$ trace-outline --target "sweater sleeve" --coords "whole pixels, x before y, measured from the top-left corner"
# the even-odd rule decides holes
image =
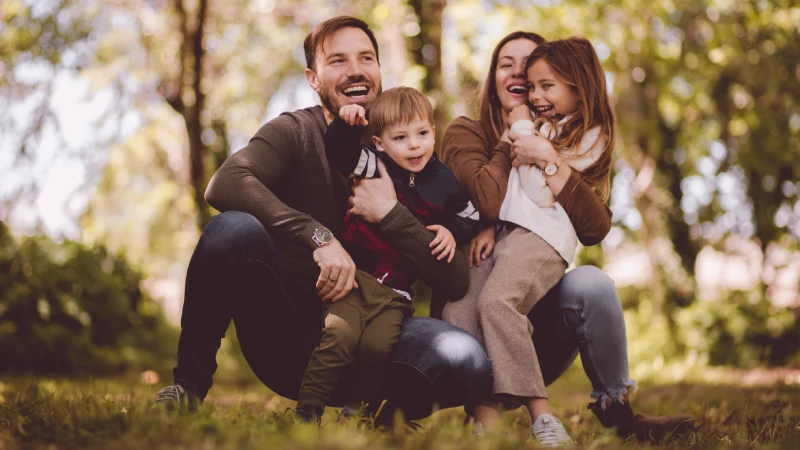
[[[568,180],[556,199],[563,207],[571,222],[581,243],[586,246],[596,245],[603,240],[610,230],[612,213],[610,209],[581,178],[580,173],[576,170],[572,170]]]
[[[325,149],[327,158],[331,165],[341,174],[347,176],[355,176],[365,178],[380,178],[380,173],[377,168],[377,162],[378,156],[376,151],[373,147],[361,144],[361,138],[364,127],[349,125],[340,118],[336,118],[329,125],[325,135]]]
[[[287,206],[274,195],[270,188],[277,185],[295,162],[300,146],[299,127],[294,118],[287,115],[282,115],[264,125],[244,148],[229,157],[211,179],[205,193],[205,199],[213,207],[222,212],[233,210],[247,213],[256,217],[271,235],[279,239],[299,242],[311,250],[317,248],[312,239],[315,230],[322,225],[310,216]]]
[[[465,253],[461,248],[457,249],[454,259],[449,263],[445,260],[437,260],[432,254],[428,244],[434,239],[435,234],[425,229],[424,225],[404,206],[399,201],[384,219],[378,224],[382,232],[382,237],[389,246],[397,251],[415,271],[416,275],[433,289],[450,299],[460,299],[466,294],[469,284],[469,275],[467,261]]]
[[[478,209],[482,221],[491,222],[498,220],[500,207],[506,192],[511,164],[510,156],[511,146],[505,142],[500,142],[495,148],[488,148],[482,131],[478,125],[466,118],[461,117],[454,120],[447,129],[443,137],[442,150],[443,159],[455,175],[458,182],[462,187],[473,204]]]

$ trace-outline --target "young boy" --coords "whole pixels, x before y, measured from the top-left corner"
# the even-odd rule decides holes
[[[364,108],[358,105],[346,105],[339,110],[339,117],[330,124],[325,137],[326,155],[332,167],[347,177],[379,178],[378,159],[383,161],[394,185],[398,201],[405,206],[430,230],[437,233],[431,244],[433,257],[450,262],[459,246],[474,238],[479,230],[478,213],[461,191],[452,172],[440,161],[434,151],[434,129],[431,104],[423,94],[413,88],[399,87],[382,92],[373,103],[368,123]],[[357,389],[351,406],[365,402],[373,406],[384,378],[382,370],[392,348],[398,339],[403,319],[413,314],[411,303],[411,287],[416,278],[413,268],[406,264],[400,254],[383,240],[378,226],[347,214],[340,238],[357,265],[356,281],[359,287],[337,302],[323,304],[324,327],[320,344],[313,352],[299,393],[296,416],[301,421],[319,420],[344,369],[359,360]],[[371,125],[373,145],[361,145],[364,126]]]

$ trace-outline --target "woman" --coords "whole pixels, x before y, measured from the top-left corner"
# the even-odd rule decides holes
[[[637,384],[629,379],[624,318],[613,281],[596,267],[583,266],[570,271],[535,307],[529,316],[534,330],[532,337],[545,383],[550,384],[562,374],[580,353],[584,368],[593,386],[592,397],[598,400],[588,406],[606,427],[617,427],[618,434],[623,437],[634,435],[641,440],[651,437],[658,439],[670,432],[682,431],[691,428],[690,416],[682,415],[657,417],[633,413],[629,400],[629,394]],[[443,138],[442,151],[443,159],[453,172],[485,222],[485,227],[469,246],[471,276],[486,276],[480,273],[480,262],[492,254],[496,221],[506,190],[510,170],[513,165],[534,163],[535,150],[526,146],[525,136],[515,136],[516,142],[509,137],[508,116],[514,108],[526,104],[527,86],[524,70],[527,58],[544,39],[535,33],[515,32],[505,37],[494,50],[490,67],[480,99],[480,120],[458,117],[448,128]],[[551,190],[567,213],[581,243],[588,245],[598,244],[610,230],[611,211],[591,190],[578,173],[563,165],[550,184]],[[488,405],[477,405],[476,410],[483,417],[499,417],[499,413],[487,411]],[[493,423],[484,423],[484,427],[492,427]]]

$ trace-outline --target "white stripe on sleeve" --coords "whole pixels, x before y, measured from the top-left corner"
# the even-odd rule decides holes
[[[468,203],[464,210],[457,214],[459,217],[472,219],[473,220],[479,220],[479,214],[476,208],[471,204],[473,203],[469,202]]]
[[[356,167],[353,171],[353,174],[357,176],[361,176],[367,165],[371,153],[362,147],[360,157],[358,163]]]

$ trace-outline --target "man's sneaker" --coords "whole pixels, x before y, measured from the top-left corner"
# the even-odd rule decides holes
[[[187,411],[191,413],[195,412],[204,401],[190,391],[178,384],[174,384],[163,388],[154,396],[154,404],[165,407],[169,410],[174,410]]]
[[[532,434],[541,446],[552,447],[569,446],[573,443],[561,422],[550,414],[540,414],[531,427]]]
[[[315,423],[320,426],[321,422],[321,418],[324,412],[323,408],[312,406],[313,407],[295,409],[294,415],[294,419],[296,423],[304,424],[308,424]]]

